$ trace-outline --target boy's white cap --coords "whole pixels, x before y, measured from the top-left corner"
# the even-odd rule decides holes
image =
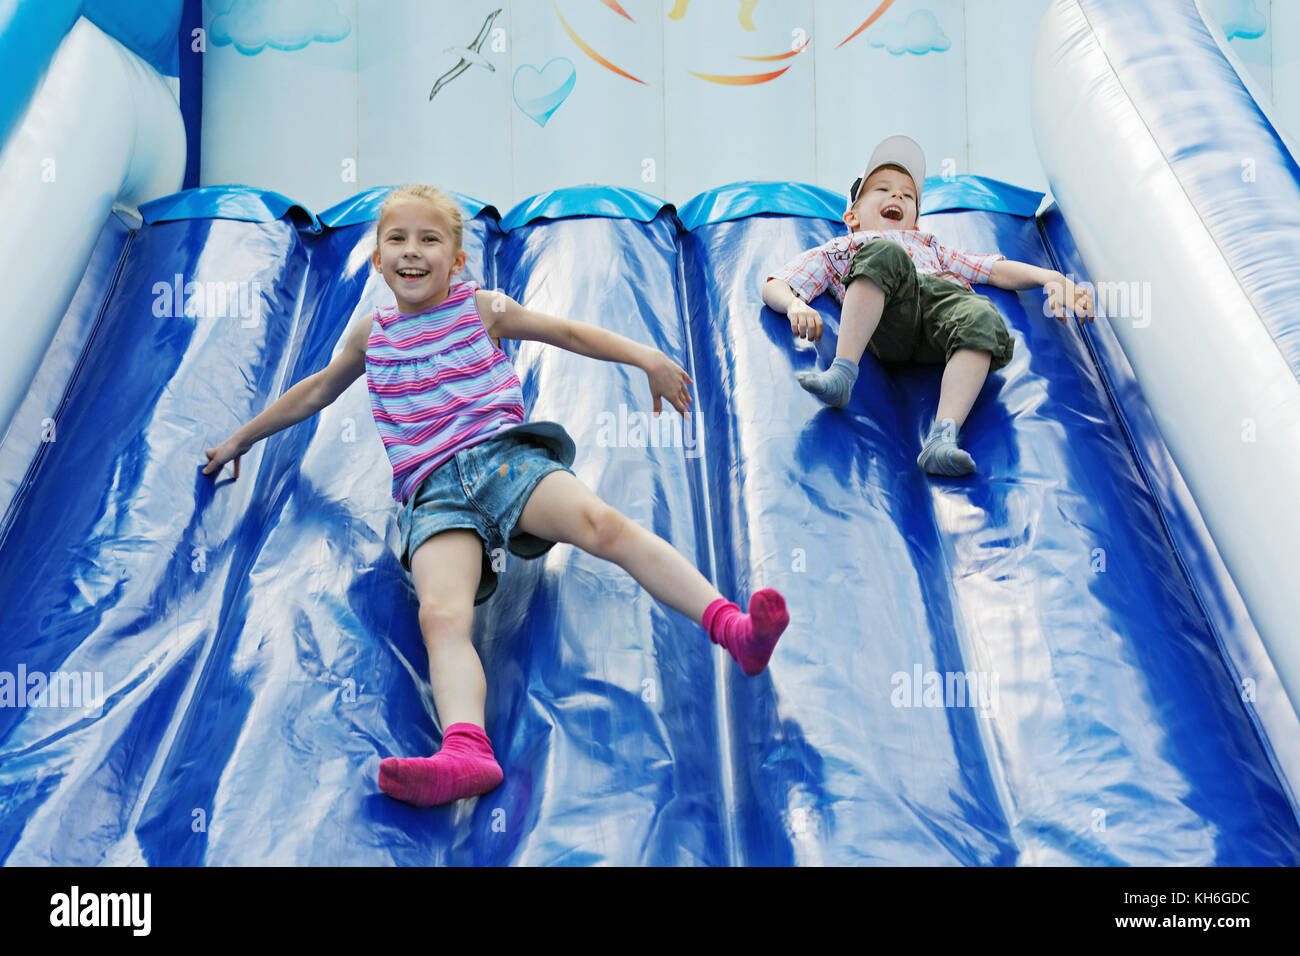
[[[923,150],[916,141],[904,135],[894,135],[883,140],[872,153],[863,176],[855,181],[851,187],[849,203],[850,209],[856,201],[862,186],[874,171],[885,165],[896,165],[907,171],[916,186],[916,202],[919,215],[922,189],[925,177],[925,160]]]

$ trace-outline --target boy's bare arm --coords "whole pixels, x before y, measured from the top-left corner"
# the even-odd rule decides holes
[[[762,291],[762,299],[767,306],[780,314],[785,315],[790,305],[796,301],[800,301],[788,284],[777,279],[769,279],[765,284]]]
[[[1058,319],[1065,321],[1067,314],[1071,312],[1082,320],[1092,321],[1095,314],[1091,291],[1078,286],[1058,271],[1045,269],[1028,263],[1004,259],[994,263],[990,273],[989,283],[998,288],[1016,291],[1042,287],[1047,292],[1049,306],[1052,312]]]
[[[792,330],[797,338],[801,337],[811,341],[817,341],[822,337],[823,323],[819,312],[806,303],[796,295],[788,284],[778,279],[769,279],[763,287],[762,296],[764,303],[779,314],[785,315],[789,318]]]
[[[365,372],[365,348],[369,333],[371,320],[368,316],[353,324],[344,347],[326,368],[301,380],[260,414],[237,430],[221,444],[205,451],[209,461],[201,472],[206,475],[216,474],[227,461],[235,460],[235,478],[238,478],[238,459],[259,440],[312,416],[331,403],[358,377]]]
[[[990,275],[989,284],[1008,290],[1021,290],[1044,287],[1052,282],[1062,282],[1066,279],[1058,272],[1018,261],[1003,259],[994,263]]]

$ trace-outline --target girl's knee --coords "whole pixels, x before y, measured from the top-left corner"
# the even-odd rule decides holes
[[[598,556],[606,556],[617,551],[627,533],[629,521],[620,511],[602,502],[596,502],[584,509],[584,536],[583,549]]]
[[[472,630],[473,610],[473,595],[468,595],[464,601],[425,597],[420,600],[418,618],[422,633],[426,642],[462,639],[468,639]]]

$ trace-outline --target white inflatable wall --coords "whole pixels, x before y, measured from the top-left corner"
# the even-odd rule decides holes
[[[181,114],[171,85],[144,61],[82,17],[63,40],[22,121],[0,153],[0,205],[5,221],[0,234],[0,330],[5,346],[0,352],[0,442],[8,427],[74,295],[103,224],[116,203],[130,207],[180,188],[184,175],[185,139]]]
[[[1076,0],[1057,0],[1042,22],[1035,52],[1033,116],[1041,160],[1093,282],[1149,284],[1150,300],[1141,319],[1111,317],[1111,325],[1132,365],[1165,440],[1249,609],[1294,708],[1300,700],[1300,514],[1295,501],[1300,479],[1300,384],[1270,335],[1124,87]]]

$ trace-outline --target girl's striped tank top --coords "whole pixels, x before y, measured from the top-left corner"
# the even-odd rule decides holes
[[[400,313],[395,306],[378,309],[373,318],[366,354],[367,381],[374,418],[393,468],[393,497],[404,505],[425,477],[456,453],[524,420],[521,385],[510,361],[487,334],[475,303],[476,282],[454,283],[446,299],[432,309],[418,314]]]

